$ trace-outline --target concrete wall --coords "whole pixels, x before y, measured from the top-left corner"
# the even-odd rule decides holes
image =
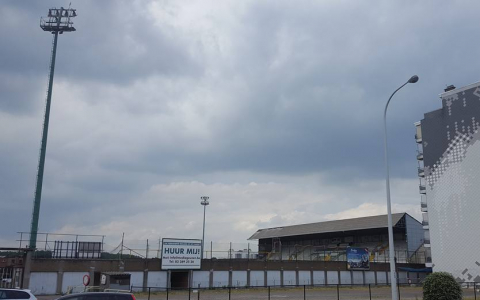
[[[39,295],[56,294],[57,284],[57,272],[37,272],[35,273],[31,273],[30,284],[29,288],[34,295]]]
[[[407,272],[398,272],[398,282],[401,284],[407,283]]]
[[[232,279],[231,286],[242,287],[248,286],[247,285],[247,271],[233,271],[232,274]]]
[[[62,287],[61,289],[62,293],[66,293],[69,286],[83,286],[83,278],[85,275],[89,275],[89,273],[87,272],[64,272],[63,274]],[[61,274],[58,275],[61,276]]]
[[[375,281],[375,272],[371,271],[365,271],[365,284],[373,284],[377,283]]]
[[[193,271],[193,278],[192,287],[196,288],[200,286],[201,288],[205,288],[209,287],[210,281],[210,272],[208,271]]]
[[[325,272],[323,271],[313,271],[313,281],[314,285],[324,285],[325,283]]]
[[[236,261],[204,261],[201,270],[191,270],[191,287],[197,288],[199,284],[201,288],[230,286],[260,286],[304,285],[314,284],[324,286],[326,278],[329,285],[342,284],[370,284],[387,284],[387,264],[371,264],[371,271],[346,271],[345,264],[312,262],[308,265],[300,262],[288,262]],[[68,286],[81,286],[84,275],[89,274],[92,278],[93,272],[120,271],[119,266],[126,272],[131,274],[131,285],[138,287],[146,286],[164,288],[168,286],[168,271],[158,269],[160,265],[158,259],[142,260],[109,261],[93,260],[88,261],[76,260],[37,259],[32,261],[29,285],[23,287],[31,289],[36,295],[62,293],[67,291]],[[407,281],[407,272],[399,272],[399,282],[403,283]],[[410,273],[411,277],[425,278],[425,273]],[[245,269],[246,266],[254,266],[254,269]],[[216,267],[211,269],[206,268],[209,266]],[[143,283],[146,277],[147,282]],[[416,265],[410,267],[420,267]]]
[[[387,274],[387,272],[377,272],[377,284],[381,285],[382,284],[386,284],[387,282],[387,278],[386,280]]]
[[[270,286],[278,286],[282,285],[280,278],[280,271],[267,271],[267,285]]]
[[[191,287],[194,288],[222,287],[231,285],[232,286],[244,287],[248,285],[253,286],[265,286],[265,276],[267,276],[267,285],[274,286],[279,286],[283,285],[288,286],[297,284],[297,272],[295,271],[234,271],[195,271],[192,271],[192,278]],[[40,295],[55,294],[61,292],[56,288],[61,286],[61,291],[64,294],[69,286],[81,286],[83,276],[89,273],[83,272],[32,272],[29,287],[35,295]],[[376,272],[372,271],[327,271],[327,285],[334,285],[338,284],[347,285],[377,284],[382,285],[387,283],[387,276],[389,273],[380,271]],[[313,285],[325,285],[325,271],[302,271],[298,271],[298,285],[312,285],[311,277],[313,273]],[[148,276],[147,287],[157,287],[166,288],[168,275],[167,271],[149,271]],[[143,272],[127,272],[132,275],[131,280],[133,286],[139,287],[143,287]],[[398,277],[400,283],[407,283],[407,272],[399,272]],[[419,273],[419,277],[424,278],[425,274]],[[411,277],[417,277],[417,273],[412,273]],[[250,277],[250,283],[247,282]]]
[[[283,271],[283,285],[297,285],[296,280],[296,271]]]
[[[229,286],[229,272],[227,271],[216,271],[214,272],[213,273],[213,282],[212,286],[215,287],[220,287]]]
[[[264,286],[265,284],[265,272],[263,271],[250,271],[250,286]]]
[[[327,271],[327,283],[328,285],[335,284],[339,284],[339,280],[338,271]]]
[[[340,271],[340,276],[341,284],[352,284],[351,276],[352,276],[350,271]]]
[[[363,280],[363,273],[365,272],[352,272],[353,278],[353,284],[358,285],[358,284],[362,284],[364,283]]]
[[[167,271],[151,271],[149,272],[148,273],[148,277],[147,286],[150,287],[160,287],[164,288],[167,287]]]
[[[144,286],[143,285],[143,280],[144,272],[127,272],[131,274],[130,283],[131,286],[140,287]]]
[[[312,284],[311,277],[311,272],[309,271],[299,271],[298,274],[298,284],[301,285],[310,285]]]

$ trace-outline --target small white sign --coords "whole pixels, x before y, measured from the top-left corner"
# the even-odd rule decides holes
[[[179,239],[163,238],[162,241],[162,255],[161,268],[162,270],[177,269],[201,269],[201,255],[202,241],[195,239]]]

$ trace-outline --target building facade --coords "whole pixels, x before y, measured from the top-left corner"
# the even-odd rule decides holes
[[[468,282],[475,281],[480,282],[480,240],[477,230],[480,226],[480,219],[478,214],[480,210],[480,186],[479,182],[480,174],[480,82],[457,89],[450,85],[440,96],[442,103],[442,108],[425,114],[424,119],[416,123],[416,140],[418,147],[417,159],[419,163],[418,173],[420,181],[421,207],[423,214],[423,224],[425,232],[425,241],[427,266],[432,266],[434,271],[445,271],[451,273],[457,280]]]

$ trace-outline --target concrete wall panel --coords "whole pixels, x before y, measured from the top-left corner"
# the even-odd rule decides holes
[[[327,271],[327,283],[328,285],[335,284],[339,284],[338,279],[338,271]]]
[[[299,279],[298,281],[299,285],[310,285],[311,283],[311,272],[309,271],[299,271],[298,274]]]
[[[363,271],[352,271],[353,277],[353,284],[358,285],[364,284],[363,283]]]
[[[232,271],[232,286],[244,287],[247,286],[247,271]]]
[[[160,287],[165,288],[167,285],[167,272],[165,271],[150,271],[148,274],[148,279],[147,286],[150,287]]]
[[[294,271],[284,271],[283,274],[283,284],[286,285],[296,285],[296,272]]]
[[[349,271],[340,271],[340,276],[341,284],[343,285],[347,285],[352,284],[351,276],[351,272]]]
[[[365,271],[365,284],[370,284],[374,285],[375,283],[375,272],[371,271]]]
[[[386,278],[387,274],[386,272],[378,271],[377,272],[377,284],[382,285],[380,284],[385,284],[387,283]]]
[[[250,286],[263,286],[265,285],[265,281],[264,276],[265,272],[263,271],[250,271]]]
[[[280,271],[267,271],[267,285],[270,286],[280,286],[281,284],[280,275]]]
[[[193,271],[193,278],[192,287],[195,288],[199,287],[200,286],[202,288],[208,288],[209,286],[210,271]]]
[[[214,272],[213,273],[213,286],[215,287],[219,287],[228,286],[229,284],[229,272],[227,271],[216,271]]]
[[[400,284],[404,284],[408,283],[407,276],[407,272],[398,272],[398,281]]]
[[[314,285],[324,285],[325,283],[325,272],[323,271],[313,271],[313,279]]]
[[[62,293],[66,293],[69,286],[79,286],[83,287],[83,279],[84,275],[89,275],[89,273],[87,272],[64,272],[63,275],[62,289]]]
[[[144,273],[142,272],[126,272],[128,273],[132,274],[131,275],[130,285],[133,286],[138,287],[142,287],[143,285],[143,279]]]
[[[55,294],[57,285],[57,272],[32,272],[30,275],[30,283],[29,288],[34,295],[48,295]]]

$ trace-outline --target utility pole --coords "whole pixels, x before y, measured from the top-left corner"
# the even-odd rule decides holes
[[[46,105],[43,128],[37,177],[31,224],[29,248],[34,250],[36,247],[37,237],[41,198],[43,179],[47,140],[51,102],[55,64],[58,35],[64,32],[71,32],[76,30],[73,26],[71,19],[77,16],[76,9],[70,8],[66,9],[62,7],[49,9],[48,17],[40,19],[40,27],[45,31],[51,32],[54,36],[53,38],[49,76]]]

